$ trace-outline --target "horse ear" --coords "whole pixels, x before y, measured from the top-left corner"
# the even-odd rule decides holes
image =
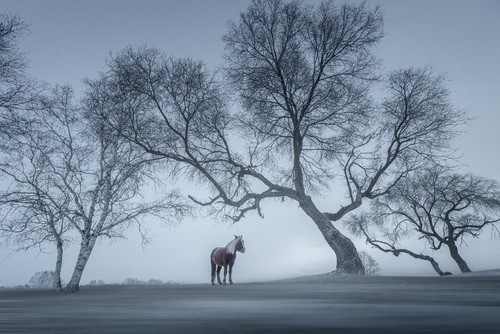
[[[235,235],[233,236],[237,239],[239,237]]]

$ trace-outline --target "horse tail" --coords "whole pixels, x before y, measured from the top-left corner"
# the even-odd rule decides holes
[[[214,248],[211,253],[210,256],[210,258],[211,262],[215,262],[215,256],[217,249],[218,248]]]
[[[212,257],[210,259],[211,265],[211,269],[212,273],[215,272],[216,267],[216,263],[214,261]]]
[[[211,267],[211,284],[213,285],[215,281],[216,270],[217,266],[214,258],[216,249],[214,249],[211,253],[210,257]]]

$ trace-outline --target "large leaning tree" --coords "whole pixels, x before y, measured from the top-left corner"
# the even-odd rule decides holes
[[[88,84],[95,95],[115,103],[103,117],[110,124],[128,124],[115,127],[115,134],[130,141],[150,154],[177,162],[209,185],[212,192],[210,199],[192,198],[196,203],[229,209],[225,214],[238,221],[251,209],[261,213],[260,205],[263,200],[271,198],[285,198],[296,202],[318,228],[337,256],[337,271],[364,275],[364,269],[353,242],[341,233],[334,223],[361,206],[365,199],[374,199],[387,193],[403,176],[442,153],[463,117],[450,106],[443,78],[429,69],[406,69],[393,72],[386,79],[385,101],[377,104],[369,97],[369,90],[377,81],[376,69],[378,62],[370,51],[382,37],[382,18],[378,9],[371,10],[365,5],[346,4],[336,7],[330,2],[323,2],[317,8],[297,2],[267,1],[253,1],[237,22],[231,22],[224,38],[227,53],[223,84],[202,63],[189,59],[173,59],[152,48],[127,48],[109,60],[107,72]],[[345,192],[346,203],[333,203],[325,208],[319,207],[313,197],[321,192]],[[230,108],[228,101],[232,92],[238,96],[238,104]]]
[[[490,227],[498,234],[498,229],[496,225],[500,220],[500,190],[498,182],[470,174],[460,174],[454,173],[444,167],[435,165],[415,173],[398,183],[387,196],[378,199],[372,203],[370,212],[354,218],[351,222],[351,227],[360,234],[364,235],[368,243],[382,251],[396,255],[407,254],[416,258],[429,261],[440,276],[445,274],[440,268],[438,262],[430,256],[418,253],[403,245],[408,238],[416,238],[425,240],[432,251],[437,251],[445,247],[462,273],[471,271],[468,264],[459,252],[459,247],[467,237],[477,237],[486,229]]]

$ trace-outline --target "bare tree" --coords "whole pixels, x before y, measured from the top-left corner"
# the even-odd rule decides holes
[[[15,107],[24,103],[24,94],[26,91],[25,78],[26,76],[25,71],[26,65],[23,54],[17,49],[17,40],[26,29],[26,25],[16,16],[11,17],[0,13],[0,108]]]
[[[399,245],[404,235],[393,234],[388,230],[382,227],[381,230],[382,237],[377,237],[373,232],[371,228],[373,222],[371,220],[365,213],[360,215],[352,215],[346,222],[352,232],[357,235],[361,235],[366,238],[366,242],[383,252],[392,254],[397,257],[401,254],[406,254],[420,260],[428,261],[439,276],[444,276],[450,274],[449,272],[444,272],[437,261],[432,256],[412,251]]]
[[[70,159],[64,166],[64,174],[61,173],[58,186],[69,195],[74,205],[71,215],[74,226],[81,236],[80,250],[72,276],[65,289],[66,294],[78,291],[82,274],[97,239],[101,237],[115,238],[122,237],[125,230],[132,223],[141,225],[141,220],[148,217],[167,222],[174,215],[179,219],[188,212],[189,207],[185,205],[178,194],[174,191],[152,198],[141,193],[148,180],[155,181],[151,168],[155,158],[131,145],[129,141],[109,136],[106,123],[101,119],[103,104],[94,104],[92,99],[86,99],[82,107],[84,130],[82,134],[87,138],[83,147],[75,147],[69,138],[65,138],[64,145]]]
[[[39,110],[33,110],[29,119],[15,113],[9,115],[2,120],[9,123],[9,135],[5,137],[1,145],[0,178],[3,182],[0,194],[0,211],[2,218],[0,225],[2,237],[13,242],[18,246],[17,250],[24,250],[34,247],[43,248],[46,243],[55,244],[57,252],[54,276],[54,288],[61,289],[61,272],[63,257],[63,250],[65,243],[69,241],[67,233],[71,227],[64,213],[69,209],[68,197],[53,187],[53,175],[50,166],[51,160],[58,148],[51,139],[50,132],[61,131],[51,115],[47,115]],[[67,89],[57,90],[58,95],[62,96],[71,92]]]
[[[358,217],[354,220],[354,226],[366,237],[368,242],[382,251],[391,253],[397,256],[401,253],[405,253],[417,258],[430,261],[436,271],[440,276],[445,274],[433,258],[415,253],[402,246],[396,246],[404,239],[415,235],[420,239],[424,239],[435,252],[443,247],[447,248],[452,258],[457,264],[461,272],[471,272],[469,266],[459,253],[458,242],[462,243],[467,236],[478,237],[486,227],[490,227],[498,234],[498,229],[494,224],[500,221],[500,191],[498,182],[469,174],[464,175],[452,173],[443,167],[434,166],[424,171],[419,171],[402,181],[392,189],[389,195],[376,200],[373,204],[371,213],[362,218]],[[382,231],[382,238],[378,238],[369,232],[370,226],[375,226]]]
[[[10,178],[12,184],[2,194],[3,203],[9,206],[7,211],[10,233],[16,235],[17,240],[28,238],[37,244],[45,240],[57,241],[58,248],[58,271],[62,258],[62,251],[59,247],[60,237],[70,226],[80,236],[80,249],[72,276],[64,290],[69,294],[78,291],[82,274],[96,242],[99,237],[122,237],[126,228],[132,224],[141,224],[142,219],[149,216],[166,222],[172,214],[183,215],[187,209],[175,192],[153,199],[140,192],[150,179],[152,161],[147,154],[131,147],[130,142],[109,137],[103,123],[95,111],[98,106],[89,103],[79,106],[74,103],[71,88],[63,87],[54,90],[51,96],[42,100],[38,109],[34,109],[14,133],[11,144],[12,150],[4,152],[6,158],[2,166],[2,172]]]
[[[6,135],[8,123],[3,119],[6,113],[14,113],[20,109],[25,109],[27,104],[33,101],[43,87],[28,76],[26,72],[27,64],[23,53],[18,49],[17,44],[18,39],[27,31],[27,25],[17,16],[9,16],[4,14],[0,14],[0,121],[2,121],[2,130]]]
[[[0,225],[0,229],[3,237],[17,245],[17,251],[23,250],[27,250],[33,247],[40,247],[41,250],[45,243],[55,244],[56,248],[56,260],[54,273],[53,288],[62,290],[61,272],[63,260],[64,246],[68,241],[67,233],[71,227],[65,219],[61,217],[57,210],[48,203],[44,203],[45,198],[34,189],[21,195],[18,191],[9,191],[0,193],[0,209],[3,219]],[[30,188],[27,184],[22,185],[18,184],[16,188]]]
[[[196,203],[230,210],[226,214],[236,222],[252,209],[261,214],[260,203],[265,198],[287,198],[297,202],[302,210],[311,218],[337,256],[337,269],[347,273],[364,274],[364,269],[354,244],[332,224],[359,207],[366,198],[373,199],[383,195],[411,170],[418,168],[429,159],[437,158],[445,149],[456,125],[465,119],[449,105],[442,77],[435,75],[431,68],[394,71],[387,79],[387,99],[378,107],[368,96],[368,90],[377,78],[374,72],[377,62],[369,51],[382,36],[382,19],[378,9],[368,10],[365,4],[336,7],[326,1],[315,9],[297,2],[285,3],[281,1],[254,1],[236,24],[232,23],[224,39],[226,43],[228,68],[225,72],[234,90],[239,93],[242,108],[231,114],[221,86],[202,64],[189,59],[166,58],[159,50],[149,48],[127,49],[109,60],[109,70],[98,79],[89,83],[94,96],[116,101],[105,118],[109,124],[123,124],[115,127],[117,133],[153,155],[178,162],[210,185],[214,195],[206,201],[191,197]],[[325,211],[317,206],[312,196],[320,191],[331,191],[334,175],[344,180],[347,202],[337,210]]]

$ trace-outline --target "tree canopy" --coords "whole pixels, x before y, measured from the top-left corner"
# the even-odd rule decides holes
[[[382,36],[382,17],[378,8],[370,9],[366,4],[334,6],[328,1],[314,7],[297,2],[269,1],[254,1],[236,22],[231,23],[224,38],[226,45],[226,65],[222,79],[210,72],[203,63],[188,59],[177,59],[167,56],[157,49],[147,47],[137,48],[128,47],[108,60],[108,69],[97,79],[89,82],[89,95],[108,101],[102,116],[114,130],[115,135],[125,138],[152,155],[181,165],[205,181],[211,187],[212,195],[208,200],[191,197],[196,203],[231,209],[226,215],[236,221],[252,210],[260,211],[260,201],[269,198],[286,198],[296,201],[317,226],[337,256],[337,269],[351,273],[363,273],[363,267],[353,243],[332,224],[359,207],[365,199],[374,199],[384,195],[406,175],[431,160],[443,155],[458,125],[465,120],[462,113],[451,107],[442,76],[436,75],[430,67],[422,69],[409,68],[393,72],[382,79],[386,86],[385,98],[381,104],[370,98],[369,92],[380,79],[377,69],[378,62],[370,51]],[[343,183],[347,202],[336,210],[318,208],[313,199],[319,189],[330,192]],[[231,92],[237,95],[238,105],[230,105]],[[331,182],[334,175],[344,182]]]
[[[439,268],[436,261],[428,256],[422,256],[408,249],[404,244],[408,238],[424,239],[432,251],[437,251],[445,247],[462,272],[467,272],[471,271],[468,264],[459,253],[458,247],[468,237],[478,237],[487,227],[491,227],[498,236],[498,227],[494,224],[500,221],[500,189],[496,181],[470,174],[453,173],[446,167],[436,165],[415,172],[410,176],[402,180],[393,188],[389,194],[373,202],[370,211],[363,215],[354,218],[350,223],[354,231],[365,236],[368,243],[381,250],[392,253],[397,256],[401,253],[406,253],[414,257],[430,261],[439,274],[444,274]],[[374,230],[380,232],[378,237]]]

